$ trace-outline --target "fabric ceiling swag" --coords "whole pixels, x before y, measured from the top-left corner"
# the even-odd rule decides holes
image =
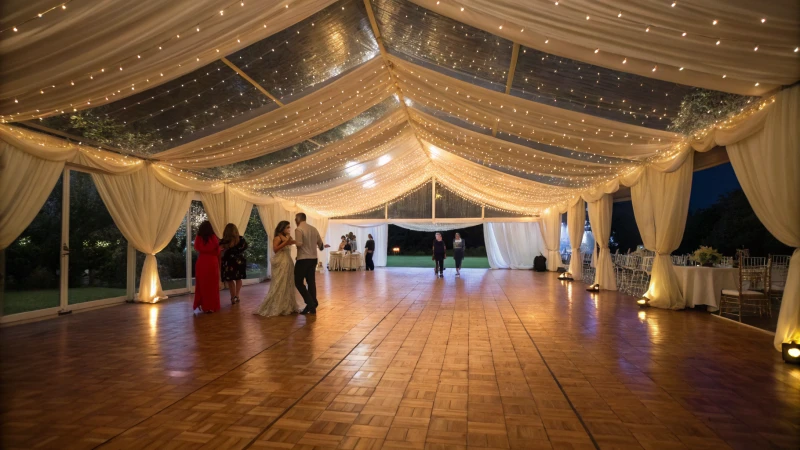
[[[410,0],[424,8],[540,51],[620,71],[677,83],[745,95],[763,95],[783,85],[790,85],[800,79],[800,60],[794,51],[798,44],[797,31],[800,27],[800,4],[793,0],[778,0],[770,2],[753,2],[749,0],[709,0],[699,4],[695,2],[678,2],[674,8],[667,2],[628,2],[621,0],[600,3],[589,0],[571,0],[560,2],[538,0]]]
[[[406,127],[406,114],[401,110],[397,110],[365,128],[339,141],[329,144],[312,154],[278,167],[269,167],[236,179],[236,184],[248,189],[269,189],[296,182],[309,172],[315,173],[337,165],[341,165],[343,161],[357,161],[363,158],[368,159],[374,150],[394,138],[399,127]]]
[[[800,340],[800,175],[800,131],[797,125],[800,121],[800,87],[796,86],[778,93],[776,100],[765,116],[763,129],[745,139],[727,146],[727,151],[733,168],[745,194],[756,215],[770,233],[783,243],[795,249],[790,260],[774,341],[775,348],[780,351],[781,344]]]
[[[686,138],[680,134],[631,125],[539,103],[483,88],[408,62],[395,57],[391,57],[403,94],[413,102],[437,110],[486,129],[497,127],[497,131],[504,132],[537,142],[602,157],[626,158],[631,159],[664,158],[687,147]]]
[[[112,0],[70,3],[68,7],[20,25],[18,31],[4,36],[0,44],[0,84],[0,118],[17,121],[48,116],[109,103],[182,76],[286,28],[333,4],[335,0],[287,0],[279,2],[250,2],[207,0],[177,0],[168,2]],[[29,2],[13,1],[3,10],[12,14],[3,17],[3,24],[18,23],[30,19],[53,5],[39,1]]]
[[[337,126],[351,119],[394,94],[390,76],[386,72],[381,59],[373,58],[330,84],[291,103],[240,124],[203,138],[156,154],[155,158],[172,166],[182,168],[209,168],[249,160],[291,146]]]

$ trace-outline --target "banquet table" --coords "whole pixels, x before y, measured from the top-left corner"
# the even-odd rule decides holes
[[[694,266],[674,266],[676,272],[680,289],[686,301],[686,307],[693,307],[697,305],[707,305],[710,311],[718,310],[722,289],[738,289],[738,268],[725,268]]]
[[[330,252],[329,265],[329,270],[333,271],[352,270],[360,270],[363,262],[362,255],[360,252],[343,252],[336,251]]]
[[[342,270],[342,267],[344,252],[338,251],[332,251],[330,253],[328,269],[334,271]]]

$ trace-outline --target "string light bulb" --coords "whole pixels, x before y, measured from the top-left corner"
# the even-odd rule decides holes
[[[717,21],[716,19],[712,21],[712,25],[717,25],[718,23],[718,19]]]

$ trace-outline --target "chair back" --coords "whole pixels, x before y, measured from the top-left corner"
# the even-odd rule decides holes
[[[641,267],[640,265],[641,270],[649,274],[651,272],[654,259],[654,256],[646,256],[641,259]]]
[[[745,257],[739,254],[739,267],[738,288],[740,293],[746,290],[757,290],[762,288],[767,279],[767,258],[761,257]]]

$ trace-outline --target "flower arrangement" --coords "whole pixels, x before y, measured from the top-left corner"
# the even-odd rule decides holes
[[[711,247],[707,246],[701,246],[693,252],[689,259],[703,266],[712,266],[722,260],[722,255],[716,250]]]

